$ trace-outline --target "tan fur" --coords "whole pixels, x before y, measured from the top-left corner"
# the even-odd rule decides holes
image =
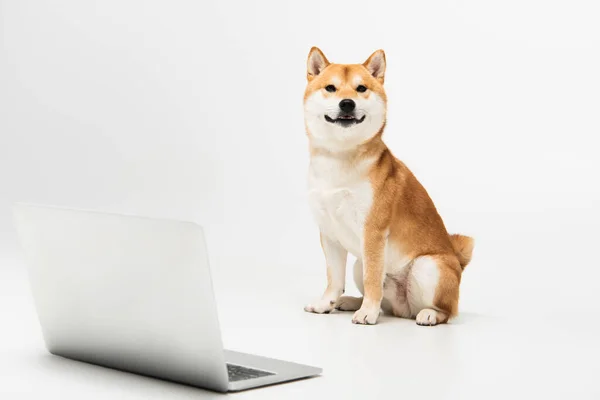
[[[449,235],[441,218],[427,192],[404,163],[395,158],[382,139],[386,119],[367,140],[348,150],[341,151],[315,146],[312,134],[307,125],[307,132],[310,142],[311,157],[321,156],[339,158],[339,166],[367,163],[368,167],[364,179],[369,181],[372,192],[372,203],[364,221],[362,260],[364,264],[363,280],[364,286],[364,299],[346,298],[338,301],[338,309],[351,309],[360,306],[364,314],[374,307],[379,308],[384,298],[384,283],[386,279],[385,252],[390,245],[410,261],[425,257],[428,262],[435,262],[439,273],[435,294],[432,304],[419,311],[411,310],[410,315],[424,320],[423,324],[432,325],[445,322],[458,312],[459,287],[462,271],[471,260],[474,243],[472,238],[461,235]],[[387,98],[383,88],[385,65],[385,56],[381,50],[374,53],[364,64],[331,64],[319,49],[313,48],[309,54],[307,78],[308,82],[304,98],[305,102],[315,91],[323,91],[323,97],[334,96],[340,99],[354,99],[375,94],[386,103]],[[352,82],[358,75],[369,89],[367,93],[358,93]],[[338,82],[336,93],[328,93],[322,89],[332,82]],[[394,304],[395,298],[386,299],[386,304]],[[331,277],[328,266],[328,288],[331,284]],[[375,56],[378,64],[372,65]]]

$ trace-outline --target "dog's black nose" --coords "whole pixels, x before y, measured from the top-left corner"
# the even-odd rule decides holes
[[[350,113],[351,112],[355,109],[356,105],[354,101],[350,99],[345,99],[341,101],[340,100],[339,106],[342,111],[346,113]]]

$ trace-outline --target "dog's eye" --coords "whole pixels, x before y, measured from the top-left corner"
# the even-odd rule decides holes
[[[334,92],[336,91],[336,87],[333,85],[328,85],[325,87],[326,91],[330,92]]]
[[[364,85],[360,85],[358,86],[357,86],[356,90],[357,92],[361,92],[361,93],[366,91],[367,89]]]

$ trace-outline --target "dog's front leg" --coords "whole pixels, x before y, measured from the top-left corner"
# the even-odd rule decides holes
[[[363,249],[363,272],[364,296],[362,304],[359,310],[355,312],[352,322],[356,324],[375,324],[379,316],[383,294],[384,270],[384,251],[387,238],[382,230],[371,228],[367,225],[365,228],[365,233]]]
[[[342,294],[344,293],[347,255],[347,250],[342,247],[338,242],[321,234],[321,243],[326,260],[327,274],[327,287],[324,293],[320,299],[305,307],[305,311],[316,313],[327,313],[331,311]]]

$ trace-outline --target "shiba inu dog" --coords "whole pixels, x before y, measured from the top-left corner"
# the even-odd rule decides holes
[[[327,287],[319,299],[305,307],[306,312],[327,313],[333,310],[355,311],[352,322],[359,324],[376,324],[381,311],[405,318],[416,318],[416,324],[430,326],[446,322],[458,312],[459,286],[462,272],[471,259],[474,243],[470,237],[448,233],[443,222],[427,192],[407,167],[394,157],[381,138],[386,124],[387,100],[383,85],[387,58],[382,50],[375,51],[363,64],[331,64],[320,49],[312,47],[307,60],[307,85],[304,96],[305,126],[309,140],[311,156],[308,181],[310,206],[320,230],[320,237],[327,268]],[[342,296],[345,290],[346,264],[348,252],[357,258],[354,267],[354,280],[363,298]]]

